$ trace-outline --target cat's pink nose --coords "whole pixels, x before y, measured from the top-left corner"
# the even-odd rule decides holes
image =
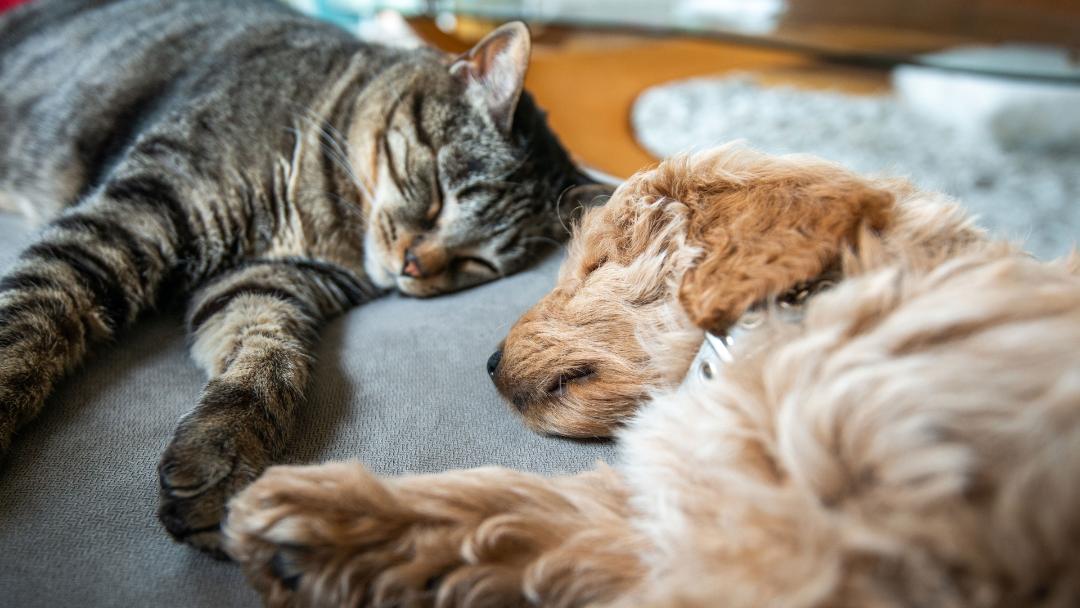
[[[421,236],[414,239],[411,245],[407,247],[404,253],[401,275],[416,279],[423,279],[438,276],[447,269],[448,257],[446,250],[437,244]]]
[[[405,253],[403,266],[400,274],[414,278],[423,278],[425,275],[424,268],[420,260],[416,255],[412,248],[408,248]]]

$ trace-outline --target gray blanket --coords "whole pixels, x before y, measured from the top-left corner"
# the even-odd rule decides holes
[[[235,564],[218,562],[170,540],[156,521],[156,464],[179,417],[195,405],[205,377],[188,359],[179,317],[163,316],[145,320],[113,344],[105,346],[56,390],[44,413],[18,436],[10,453],[0,463],[0,606],[26,608],[38,606],[161,606],[210,607],[258,605]],[[515,319],[552,286],[559,259],[556,254],[532,270],[477,289],[431,300],[389,297],[360,308],[324,328],[317,369],[290,460],[359,459],[379,473],[426,472],[493,464],[541,472],[570,472],[590,467],[598,458],[611,459],[610,443],[581,443],[537,436],[524,428],[498,396],[486,375],[484,362]],[[7,268],[31,234],[20,218],[0,214],[0,268]]]

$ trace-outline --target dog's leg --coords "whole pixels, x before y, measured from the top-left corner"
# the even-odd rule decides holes
[[[626,491],[618,474],[606,467],[570,477],[550,478],[503,469],[486,468],[431,475],[379,479],[357,463],[339,463],[316,466],[273,468],[232,501],[226,530],[228,549],[271,606],[511,606],[520,605],[575,606],[616,600],[642,577],[644,569],[638,558],[645,540],[630,526]]]

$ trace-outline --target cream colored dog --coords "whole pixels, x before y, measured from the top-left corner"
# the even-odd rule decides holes
[[[1080,263],[1039,263],[1006,244],[989,241],[946,199],[894,182],[870,182],[822,161],[801,157],[769,157],[734,146],[668,162],[628,180],[606,205],[587,213],[578,227],[557,287],[511,330],[495,373],[497,384],[535,428],[578,435],[620,432],[620,466],[555,479],[496,468],[380,480],[355,463],[273,468],[233,501],[227,531],[230,550],[271,605],[384,606],[1077,606],[1080,594]],[[688,372],[705,330],[734,337],[729,358]]]

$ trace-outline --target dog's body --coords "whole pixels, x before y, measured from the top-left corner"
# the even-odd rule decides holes
[[[944,198],[895,183],[865,181],[824,163],[803,158],[771,158],[729,147],[634,176],[607,205],[583,218],[556,290],[518,323],[506,343],[496,381],[537,429],[575,434],[612,429],[621,421],[622,464],[563,479],[492,469],[378,480],[357,464],[273,468],[233,503],[228,530],[232,550],[272,604],[357,605],[872,606],[1072,606],[1080,600],[1080,437],[1080,262],[1045,264],[986,238]],[[679,384],[706,329],[721,333],[741,325],[731,361]],[[772,298],[825,276],[838,284],[809,296],[794,316]],[[557,360],[537,355],[560,347]],[[606,388],[617,385],[620,404]]]

